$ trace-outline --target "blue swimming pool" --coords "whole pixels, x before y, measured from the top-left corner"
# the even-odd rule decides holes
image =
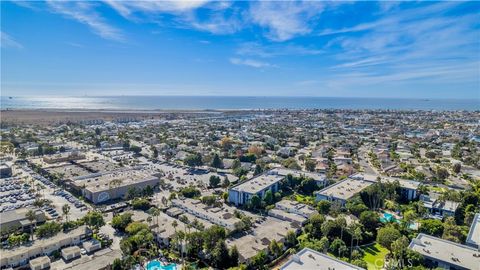
[[[380,221],[384,223],[394,221],[396,221],[395,217],[392,214],[388,213],[383,213],[383,215],[384,216],[380,217]]]
[[[146,268],[148,270],[176,270],[176,264],[174,264],[162,265],[159,261],[155,260],[154,260],[147,263]]]

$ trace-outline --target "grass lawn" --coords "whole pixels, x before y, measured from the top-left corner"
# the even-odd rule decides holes
[[[368,265],[368,270],[375,270],[379,269],[383,266],[384,260],[389,251],[378,243],[374,243],[376,244],[366,247],[362,248],[365,253],[363,259]]]
[[[315,201],[315,197],[311,196],[302,195],[297,193],[294,196],[295,200],[298,202],[302,203],[309,204],[313,205]]]

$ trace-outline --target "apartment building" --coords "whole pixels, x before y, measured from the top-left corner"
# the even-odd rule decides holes
[[[185,198],[186,199],[176,199],[172,200],[172,205],[181,209],[186,212],[191,214],[198,218],[203,219],[232,231],[236,229],[236,224],[242,221],[234,216],[234,208],[229,207],[225,205],[221,207],[213,207],[207,206],[202,203],[198,200]]]
[[[313,250],[309,248],[304,248],[299,252],[295,254],[285,263],[278,268],[280,270],[302,270],[306,269],[325,270],[339,269],[344,270],[364,270],[363,268],[356,266],[317,251]]]
[[[250,199],[255,195],[259,196],[260,198],[264,197],[266,192],[270,190],[272,193],[279,191],[279,182],[285,177],[280,175],[274,174],[270,174],[267,172],[260,175],[254,177],[242,183],[238,184],[234,186],[229,189],[229,194],[228,199],[230,203],[237,205],[243,205],[249,202]]]
[[[26,246],[21,246],[13,249],[3,250],[0,260],[0,268],[7,268],[11,267],[14,268],[28,264],[30,260],[42,256],[47,256],[60,249],[71,246],[78,245],[90,236],[90,232],[85,225],[65,233],[61,232],[54,236],[53,237],[35,240],[33,244]]]
[[[421,233],[412,240],[409,246],[410,249],[420,253],[426,260],[429,268],[456,269],[455,270],[479,269],[480,263],[480,252],[476,249],[469,246],[449,241],[428,235]]]

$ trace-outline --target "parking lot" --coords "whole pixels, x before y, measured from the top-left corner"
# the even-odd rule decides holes
[[[43,187],[41,193],[43,198],[52,201],[51,206],[43,206],[42,209],[53,219],[61,218],[63,213],[62,208],[66,203],[70,206],[69,217],[70,220],[75,220],[83,217],[87,212],[89,206],[72,195],[68,192],[63,190],[58,187],[48,179],[40,175],[29,168],[25,166],[21,169],[33,179],[35,184],[39,183]]]
[[[4,178],[0,180],[0,212],[8,211],[28,206],[33,204],[35,200],[34,194],[29,191],[31,187],[20,177],[12,177],[8,178]]]

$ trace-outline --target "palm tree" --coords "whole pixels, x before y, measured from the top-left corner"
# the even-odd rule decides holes
[[[36,215],[34,210],[28,210],[25,216],[30,222],[30,229],[31,241],[33,241],[33,235],[34,223],[36,226]]]
[[[65,215],[65,219],[68,223],[68,217],[70,210],[71,207],[69,206],[71,205],[65,204],[62,206],[62,210],[64,217]]]
[[[357,228],[355,228],[354,233],[354,237],[356,240],[356,247],[358,250],[359,240],[363,240],[362,234],[362,230],[360,226],[357,226]]]
[[[158,218],[160,214],[160,210],[158,208],[152,207],[149,211],[150,214],[155,217],[156,221],[157,228],[156,230],[158,231],[159,224],[158,222]]]
[[[339,216],[336,220],[337,224],[341,227],[341,239],[343,242],[343,231],[346,226],[347,226],[346,220],[343,215],[343,214]]]

